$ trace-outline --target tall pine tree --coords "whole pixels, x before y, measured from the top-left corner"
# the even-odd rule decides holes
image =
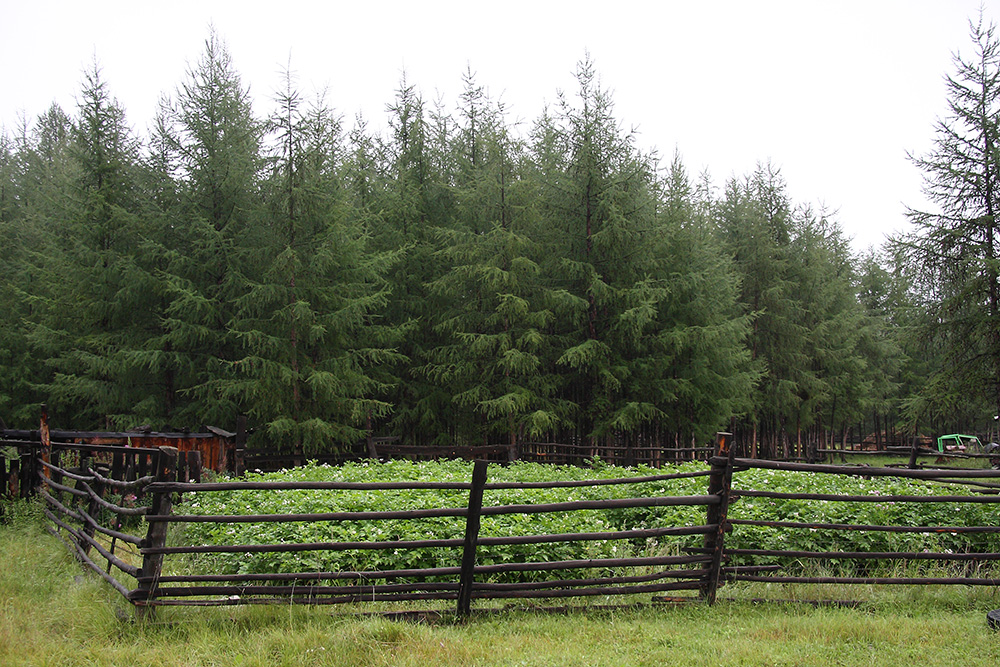
[[[328,452],[360,439],[372,418],[384,418],[391,406],[377,397],[388,389],[373,368],[396,360],[390,333],[378,320],[388,298],[383,274],[391,264],[391,255],[367,252],[365,232],[347,212],[348,200],[341,181],[342,139],[339,120],[320,98],[310,105],[303,102],[288,73],[284,90],[278,97],[279,109],[270,122],[275,144],[265,187],[269,225],[253,247],[253,264],[263,267],[259,278],[249,279],[249,289],[237,300],[232,329],[241,350],[217,385],[220,393],[245,406],[259,427],[255,436],[264,444],[300,453]]]
[[[896,240],[896,246],[925,276],[923,282],[939,325],[935,334],[946,352],[948,363],[942,367],[936,379],[927,385],[929,401],[943,404],[961,396],[964,402],[979,401],[978,410],[983,417],[1000,414],[1000,225],[996,216],[1000,215],[1000,44],[994,24],[984,25],[982,15],[977,23],[969,23],[974,54],[968,59],[955,55],[956,74],[947,77],[948,115],[937,123],[934,148],[925,156],[914,157],[914,163],[925,173],[924,193],[937,210],[911,210],[908,214],[914,230]]]
[[[239,344],[230,331],[237,300],[246,293],[247,279],[263,270],[243,254],[260,233],[260,185],[262,124],[253,114],[248,89],[243,85],[225,45],[213,29],[206,41],[204,54],[191,69],[164,117],[163,134],[178,181],[177,208],[169,212],[168,235],[165,239],[169,298],[165,319],[166,331],[157,344],[157,349],[166,350],[175,392],[174,419],[184,424],[229,423],[247,407],[220,392],[216,381],[229,363],[237,359]]]

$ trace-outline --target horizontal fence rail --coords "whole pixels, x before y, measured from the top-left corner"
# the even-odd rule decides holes
[[[469,614],[473,600],[531,599],[641,594],[704,590],[714,555],[674,553],[497,562],[490,550],[501,548],[617,542],[625,546],[654,539],[657,543],[718,533],[718,524],[646,526],[617,530],[479,535],[479,526],[497,519],[580,512],[639,511],[673,507],[712,508],[724,501],[716,494],[675,496],[639,494],[635,496],[550,502],[482,503],[483,494],[624,487],[640,490],[651,484],[711,476],[713,471],[638,476],[629,478],[513,483],[488,483],[486,462],[476,462],[470,482],[309,482],[189,481],[200,476],[178,475],[184,468],[184,453],[173,448],[141,449],[108,445],[30,443],[36,453],[29,458],[36,489],[53,532],[89,567],[146,615],[157,606],[185,605],[206,606],[292,602],[315,604],[449,600],[457,603],[459,614]],[[231,525],[249,524],[354,523],[370,527],[389,521],[409,522],[426,520],[462,521],[455,537],[446,539],[380,539],[345,541],[203,544],[167,543],[170,527],[188,524]],[[267,513],[207,514],[190,513],[201,495],[236,491],[258,494],[297,492],[337,493],[446,491],[466,495],[468,502],[454,507],[432,506],[404,510]],[[197,559],[221,554],[266,555],[294,552],[332,554],[366,551],[388,553],[411,552],[417,550],[444,550],[456,554],[450,564],[434,567],[255,573],[213,572],[211,562]]]
[[[732,517],[728,520],[736,536],[745,526],[772,529],[791,535],[805,531],[823,534],[826,541],[833,541],[838,533],[869,533],[938,535],[995,535],[1000,532],[999,525],[863,525],[807,519],[810,508],[820,517],[823,507],[832,503],[878,503],[886,506],[939,504],[958,511],[971,506],[1000,503],[996,481],[1000,479],[1000,471],[978,469],[911,469],[856,467],[788,463],[747,459],[734,459],[735,478],[740,479],[740,471],[757,470],[787,471],[823,477],[844,476],[867,479],[885,478],[906,479],[932,484],[942,490],[958,487],[967,492],[961,494],[939,493],[932,495],[890,494],[804,493],[777,492],[764,489],[737,488],[732,491],[732,501],[737,508],[744,499],[771,501],[805,501],[795,520],[754,519]],[[1000,583],[1000,572],[992,565],[1000,560],[1000,553],[991,551],[956,553],[946,550],[885,550],[849,551],[784,548],[751,548],[727,546],[726,556],[730,563],[778,561],[762,566],[761,571],[729,572],[726,580],[788,584],[841,584],[994,586]],[[912,576],[903,565],[921,563],[943,567],[950,563],[965,563],[969,569],[961,576]],[[827,568],[840,571],[832,574],[812,574],[804,563],[818,564],[820,569]]]
[[[1000,472],[992,470],[877,468],[740,459],[722,433],[705,470],[631,477],[518,483],[489,481],[487,461],[472,464],[469,481],[269,482],[237,479],[201,482],[196,463],[173,447],[143,450],[129,447],[27,443],[34,455],[21,461],[20,480],[28,473],[54,534],[86,565],[146,615],[159,606],[213,606],[291,602],[318,605],[371,602],[449,601],[460,615],[469,614],[476,602],[676,594],[713,603],[718,589],[728,582],[761,582],[779,584],[926,584],[990,586],[1000,585],[1000,549],[838,548],[838,535],[866,533],[904,541],[909,536],[963,537],[988,547],[1000,529],[988,516],[982,525],[947,525],[947,520],[925,525],[855,523],[826,519],[829,506],[934,507],[957,513],[1000,503]],[[818,491],[804,483],[802,492],[777,491],[749,481],[754,470],[801,474],[803,481],[836,478],[909,480],[915,485],[939,487],[930,495],[906,492],[884,494]],[[200,509],[200,499],[239,492],[260,500],[286,493],[320,494],[328,511],[286,512],[263,510],[253,501],[220,513]],[[575,514],[647,517],[643,524],[588,531],[538,531],[537,517]],[[411,509],[360,509],[337,504],[344,494],[407,493],[418,499],[424,493],[448,492],[446,504],[414,502]],[[247,538],[244,530],[267,527],[263,534],[279,536],[301,525],[317,526],[319,539]],[[290,552],[315,559],[316,567],[283,572],[267,563]],[[170,537],[198,528],[233,532],[233,537],[208,544]],[[670,481],[704,478],[704,493],[669,494]],[[587,495],[557,502],[525,501],[525,497],[555,489]],[[688,525],[652,520],[676,509],[701,517]],[[447,525],[446,537],[419,534],[428,521]],[[795,536],[815,533],[818,537],[805,548],[795,542]],[[609,544],[622,546],[615,555],[587,550]],[[350,527],[357,539],[335,538],[337,527]],[[232,569],[233,556],[248,564],[247,569]],[[756,531],[767,531],[768,542],[755,543]],[[378,566],[355,568],[352,558]],[[555,544],[566,554],[547,556]],[[782,514],[791,502],[796,512]],[[503,500],[510,491],[518,500]]]
[[[98,472],[93,449],[77,449],[63,447],[49,451],[36,459],[33,466],[37,479],[37,495],[43,503],[43,513],[51,522],[50,531],[65,543],[81,563],[96,573],[118,592],[130,600],[134,593],[133,582],[140,576],[141,568],[131,560],[137,559],[144,540],[126,529],[142,526],[143,518],[152,508],[137,504],[146,487],[154,480],[152,476],[129,479],[114,479]],[[120,458],[123,464],[119,472],[123,472],[126,458],[143,458],[144,463],[128,469],[155,467],[162,453],[157,450],[139,450],[105,445],[99,448],[99,454]],[[97,559],[103,559],[103,567],[98,563]]]
[[[386,482],[382,483],[312,482],[293,483],[241,482],[203,484],[151,483],[146,493],[182,493],[189,499],[200,493],[235,491],[279,492],[300,490],[319,491],[399,491],[444,490],[468,492],[469,504],[461,507],[431,507],[400,511],[359,511],[306,513],[203,515],[183,513],[149,514],[146,519],[149,523],[282,524],[305,522],[376,522],[434,519],[465,519],[464,536],[450,539],[343,541],[259,544],[242,543],[186,546],[144,545],[143,556],[234,553],[341,552],[362,550],[386,552],[422,549],[449,549],[457,552],[454,566],[350,572],[305,572],[246,574],[163,574],[139,577],[139,584],[149,587],[146,604],[157,606],[185,603],[184,597],[197,605],[254,604],[289,599],[317,604],[366,601],[457,600],[460,613],[467,613],[472,600],[519,598],[558,598],[700,589],[706,570],[691,566],[710,562],[711,556],[685,555],[477,564],[477,551],[502,546],[642,540],[706,534],[717,526],[669,526],[604,532],[479,536],[480,523],[501,516],[679,506],[702,507],[720,503],[718,496],[660,496],[527,504],[482,504],[482,493],[490,491],[599,487],[656,482],[691,477],[692,473],[591,481],[487,484],[485,462],[479,462],[469,483]],[[488,579],[519,573],[547,573],[552,578],[522,582],[496,582]],[[628,575],[578,576],[579,571],[646,568],[654,571]]]

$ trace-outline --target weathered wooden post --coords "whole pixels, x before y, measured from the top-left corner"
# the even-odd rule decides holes
[[[192,450],[187,453],[187,469],[188,477],[187,481],[196,483],[200,483],[201,481],[203,465],[202,458],[202,452],[199,450]]]
[[[16,482],[17,480],[17,458],[10,459],[9,464],[6,456],[0,456],[0,473],[2,473],[2,479],[0,479],[0,496],[6,496],[12,499],[17,499],[17,494]]]
[[[378,461],[378,453],[373,439],[372,418],[371,410],[368,410],[366,417],[366,449],[368,458],[374,461]]]
[[[721,570],[724,552],[724,540],[732,477],[734,449],[731,442],[732,434],[720,432],[716,437],[716,456],[711,459],[712,470],[710,472],[708,494],[719,496],[719,503],[707,506],[707,524],[717,526],[714,532],[705,535],[705,551],[712,556],[706,577],[701,587],[701,596],[710,604],[714,604],[717,590],[721,584],[722,575]]]
[[[232,460],[227,462],[227,470],[237,476],[245,474],[245,455],[247,436],[247,418],[244,414],[237,417],[237,425],[235,445]]]
[[[917,469],[917,460],[919,449],[919,440],[915,431],[912,439],[910,456],[908,464],[908,469]]]
[[[488,462],[483,460],[477,460],[474,465],[468,510],[460,577],[457,612],[459,617],[465,618],[471,614],[471,600],[479,532],[481,523],[481,515],[483,495],[487,477]]]
[[[163,553],[148,553],[147,550],[160,549],[165,545],[169,522],[161,519],[150,522],[146,538],[141,542],[140,547],[143,554],[143,563],[141,568],[138,587],[133,593],[133,601],[137,608],[137,618],[152,618],[153,608],[150,604],[156,596],[155,592],[162,567]],[[178,450],[172,447],[160,447],[155,461],[155,483],[174,482],[176,477]],[[172,495],[170,491],[156,490],[151,496],[149,516],[165,517],[170,514],[172,506]]]
[[[175,482],[185,483],[188,481],[187,476],[187,452],[178,449],[178,456],[175,474]]]
[[[14,496],[24,499],[29,497],[32,489],[34,488],[30,478],[28,476],[34,469],[33,462],[35,458],[33,447],[28,447],[25,452],[21,452],[19,458],[12,463],[12,475],[14,474],[13,465],[17,466],[15,486],[17,492]]]
[[[62,464],[61,450],[50,451],[49,462],[55,468],[60,468]],[[51,470],[46,467],[47,475],[54,483],[62,485],[64,481],[62,473],[58,470]],[[64,492],[52,489],[54,497],[60,502],[65,502]]]
[[[105,491],[105,487],[104,483],[99,481],[96,479],[88,485],[94,495],[91,496],[87,508],[88,517],[95,518],[102,508],[98,499],[103,497]],[[86,537],[93,538],[96,532],[96,528],[94,524],[89,521],[85,521],[82,530],[82,535],[78,540],[78,544],[84,555],[88,554],[91,544]],[[88,483],[83,482],[79,482],[78,487]],[[112,544],[112,552],[114,548],[114,544]]]
[[[50,431],[48,421],[48,412],[47,405],[43,404],[41,407],[41,414],[39,434],[40,438],[40,459],[45,463],[51,463],[51,444]],[[33,467],[36,474],[32,482],[32,488],[36,491],[40,488],[42,483],[41,478],[42,474],[46,479],[50,479],[50,472],[48,468],[35,462]]]
[[[112,479],[121,480],[125,479],[124,475],[126,470],[124,453],[117,451],[112,454],[112,462],[109,477]]]
[[[38,462],[40,455],[40,449],[32,442],[23,451],[20,458],[20,476],[19,480],[20,488],[20,497],[26,499],[33,496],[40,481],[38,474],[38,470],[40,466]]]

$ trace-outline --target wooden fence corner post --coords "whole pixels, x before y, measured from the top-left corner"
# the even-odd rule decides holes
[[[483,495],[487,477],[488,462],[483,460],[477,460],[474,465],[463,550],[458,597],[457,613],[460,618],[467,618],[471,612],[471,601],[479,533],[481,522],[481,515]]]
[[[701,587],[701,596],[710,604],[714,604],[717,590],[722,583],[722,564],[724,552],[724,538],[727,527],[727,518],[730,495],[735,448],[731,444],[732,434],[719,432],[716,438],[717,443],[716,456],[711,459],[712,470],[709,479],[708,495],[717,495],[720,503],[707,506],[707,524],[716,526],[715,531],[705,534],[705,548],[711,559],[706,577]]]
[[[40,459],[45,463],[51,463],[51,443],[50,430],[48,420],[48,408],[44,403],[41,407],[41,412],[39,433],[40,445]],[[41,473],[48,480],[51,474],[49,470],[46,466],[39,466],[36,464],[35,469],[42,468]],[[36,476],[32,484],[32,488],[36,490],[40,488],[42,484],[40,476]]]
[[[152,618],[153,608],[150,604],[156,596],[155,592],[162,567],[163,553],[146,553],[147,549],[160,549],[165,545],[169,522],[164,519],[149,522],[146,538],[142,541],[143,563],[141,568],[139,585],[134,594],[133,601],[136,606],[136,615],[140,618]],[[172,447],[160,447],[156,458],[155,483],[176,481],[178,450]],[[165,516],[170,514],[172,506],[172,495],[171,491],[157,490],[151,494],[149,516]]]

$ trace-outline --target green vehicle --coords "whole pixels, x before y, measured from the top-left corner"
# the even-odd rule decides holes
[[[942,435],[937,440],[937,448],[940,453],[983,453],[985,450],[978,437],[972,435],[956,434]]]

